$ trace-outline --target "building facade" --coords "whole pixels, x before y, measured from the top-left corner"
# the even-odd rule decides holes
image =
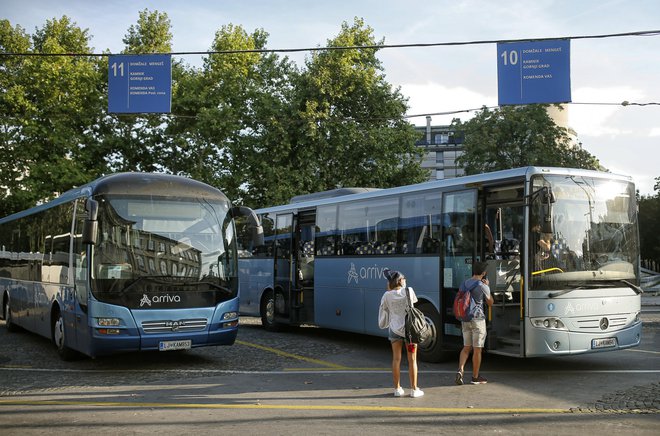
[[[436,180],[453,178],[465,175],[463,167],[457,164],[456,160],[464,152],[463,141],[463,136],[458,132],[453,131],[450,126],[431,126],[431,117],[427,115],[426,122],[426,126],[417,126],[416,129],[419,134],[419,139],[414,143],[425,151],[421,166],[430,171],[429,180]]]

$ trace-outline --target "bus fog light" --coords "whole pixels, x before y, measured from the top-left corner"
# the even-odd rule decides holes
[[[559,341],[555,341],[553,344],[553,348],[554,350],[558,350],[560,348],[561,344]]]
[[[119,318],[97,318],[97,322],[99,326],[107,327],[114,326],[120,326],[121,323]]]
[[[100,328],[102,329],[97,329],[98,333],[105,335],[116,335],[120,333],[120,330],[118,329],[110,329]]]
[[[223,316],[223,320],[233,319],[238,318],[238,313],[236,312],[225,312]]]

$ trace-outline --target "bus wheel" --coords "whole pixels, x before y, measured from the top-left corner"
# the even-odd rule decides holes
[[[439,314],[437,312],[432,304],[428,303],[424,303],[419,306],[419,308],[423,313],[429,326],[431,327],[432,335],[428,340],[423,343],[419,344],[418,356],[421,361],[430,362],[438,362],[449,358],[449,354],[443,351],[441,338],[442,334],[442,328]]]
[[[62,360],[68,361],[75,359],[75,352],[66,346],[64,323],[64,321],[60,311],[56,310],[54,313],[53,319],[54,321],[52,327],[52,339],[57,349],[58,354]]]
[[[6,296],[5,301],[3,305],[3,314],[7,331],[10,332],[15,332],[19,330],[19,328],[13,321],[11,314],[10,305],[10,301],[8,296]]]
[[[275,321],[275,294],[273,290],[269,290],[263,293],[261,304],[260,307],[261,321],[263,326],[265,330],[270,331],[279,331],[281,327],[279,323]]]

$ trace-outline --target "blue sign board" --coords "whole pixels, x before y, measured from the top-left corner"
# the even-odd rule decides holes
[[[171,55],[115,55],[109,57],[108,86],[108,112],[113,113],[169,113],[171,109]]]
[[[562,103],[571,101],[570,74],[570,40],[548,40],[544,41],[505,43],[498,43],[497,47],[498,61],[498,97],[499,105],[513,105],[539,103]]]

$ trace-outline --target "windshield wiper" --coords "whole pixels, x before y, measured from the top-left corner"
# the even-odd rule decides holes
[[[555,298],[573,291],[584,288],[583,286],[579,286],[579,287],[567,289],[561,291],[549,293],[548,296],[550,298]]]
[[[166,277],[158,275],[142,275],[137,277],[121,290],[122,293],[128,292],[132,288],[140,282],[145,279],[149,279],[149,280],[158,284],[170,284],[171,281],[164,280]]]
[[[207,285],[216,289],[222,291],[228,295],[233,295],[233,291],[232,290],[228,288],[218,284],[211,281],[199,281],[197,282],[184,282],[185,285]]]
[[[590,283],[581,285],[573,288],[561,290],[561,291],[550,293],[548,295],[549,298],[555,298],[573,291],[581,289],[594,288],[600,288],[605,287],[609,282],[610,286],[608,287],[612,287],[612,283],[622,283],[626,285],[635,291],[638,295],[644,292],[641,288],[626,280],[620,279],[621,280],[612,281],[601,283]]]
[[[637,295],[640,295],[644,293],[644,290],[640,287],[626,280],[618,280],[622,283],[623,283],[632,289],[634,290]]]

